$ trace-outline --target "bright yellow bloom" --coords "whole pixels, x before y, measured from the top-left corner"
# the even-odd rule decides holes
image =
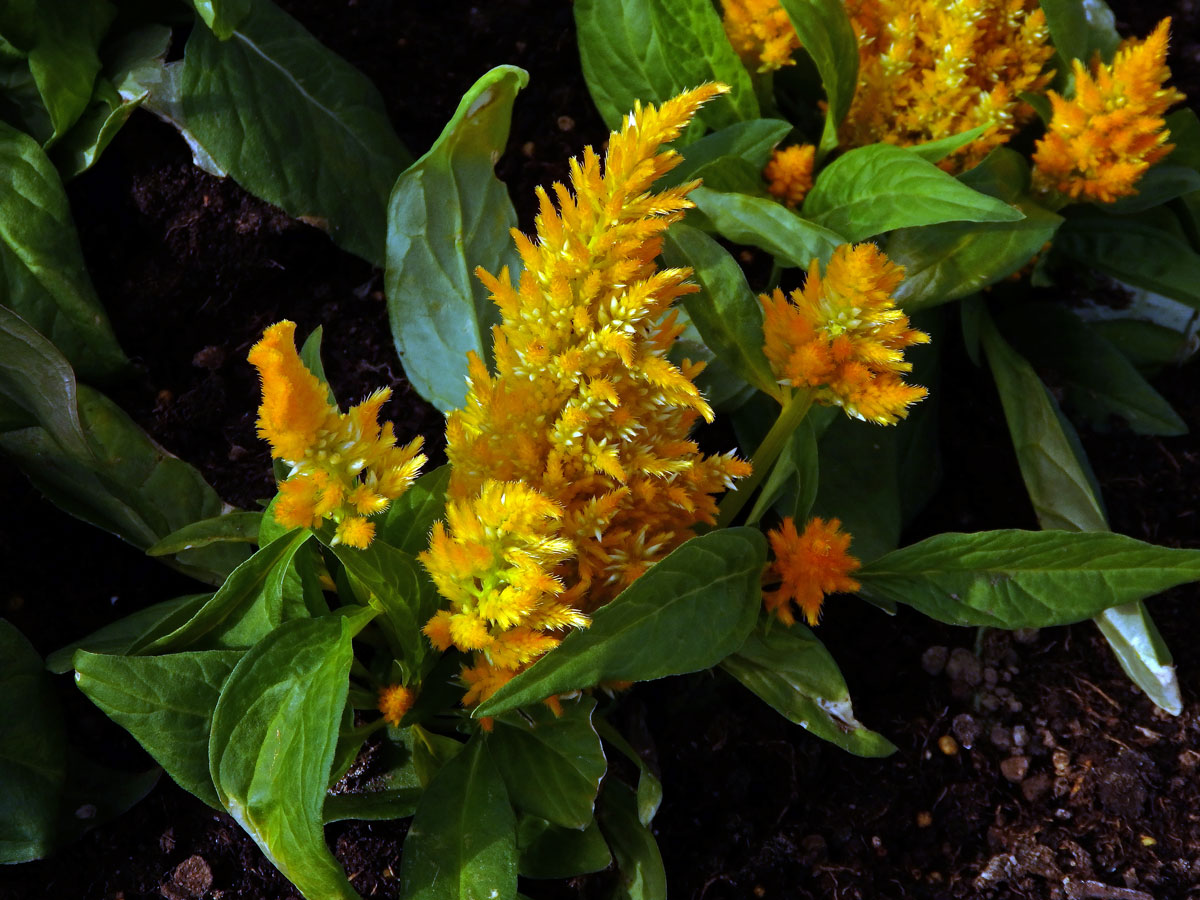
[[[416,692],[409,688],[399,684],[393,684],[380,689],[378,695],[378,708],[389,725],[398,727],[402,719],[412,706],[416,699]]]
[[[954,135],[981,125],[990,126],[983,135],[942,162],[943,169],[955,170],[972,166],[1008,139],[1033,113],[1019,97],[1022,92],[1042,92],[1053,74],[1043,69],[1053,53],[1045,17],[1034,0],[847,0],[846,5],[859,42],[859,82],[851,108],[838,133],[843,145],[858,146],[881,142],[907,146]]]
[[[1106,202],[1137,193],[1135,185],[1149,167],[1172,150],[1163,116],[1169,107],[1185,98],[1176,88],[1164,86],[1171,73],[1166,64],[1170,21],[1167,17],[1143,42],[1132,41],[1118,51],[1111,66],[1096,60],[1090,73],[1078,60],[1074,60],[1075,82],[1074,97],[1069,101],[1051,90],[1052,118],[1045,137],[1038,142],[1034,156],[1034,184],[1043,191],[1055,191],[1077,199],[1081,197]]]
[[[373,540],[374,526],[367,518],[382,511],[410,485],[427,458],[419,452],[423,440],[419,437],[404,447],[397,447],[391,422],[378,423],[378,413],[391,394],[384,387],[344,414],[329,403],[327,387],[305,367],[294,346],[295,323],[285,320],[269,327],[249,352],[248,360],[258,369],[263,387],[257,434],[271,444],[273,458],[281,459],[292,468],[288,478],[279,485],[280,496],[275,506],[275,519],[285,527],[316,527],[323,518],[332,518],[337,524],[334,541],[364,549]]]
[[[781,200],[790,208],[798,207],[812,186],[815,145],[794,145],[783,149],[776,149],[764,170],[764,176],[768,182],[768,192]]]
[[[678,136],[701,104],[727,89],[710,83],[668,101],[659,108],[639,106],[610,138],[604,167],[590,146],[572,165],[571,189],[554,185],[557,207],[540,187],[536,240],[513,231],[524,266],[516,287],[505,269],[496,276],[477,270],[501,311],[502,323],[493,330],[495,373],[472,354],[466,405],[447,419],[447,456],[452,465],[446,524],[435,528],[429,549],[421,558],[449,605],[425,626],[435,646],[475,652],[467,703],[485,698],[508,677],[556,645],[565,630],[587,624],[587,613],[613,597],[647,568],[692,535],[695,523],[715,521],[715,495],[750,469],[732,455],[704,457],[687,435],[698,417],[711,420],[712,412],[692,381],[701,364],[672,364],[666,356],[681,329],[669,307],[677,297],[694,291],[687,269],[656,269],[663,231],[693,205],[685,198],[695,182],[650,194],[652,182],[679,163],[678,153],[658,149]]]
[[[762,72],[774,71],[786,65],[793,65],[792,53],[802,45],[778,0],[723,0],[723,23],[729,41],[747,66]]]
[[[780,383],[814,391],[817,402],[841,406],[849,416],[881,424],[892,424],[907,415],[907,407],[927,395],[924,387],[905,384],[901,377],[913,367],[903,359],[905,347],[930,341],[927,333],[911,328],[907,317],[890,296],[903,279],[903,271],[872,244],[840,245],[834,252],[823,277],[817,259],[811,263],[803,289],[794,290],[788,299],[778,288],[772,297],[759,296],[764,310],[764,351]]]
[[[824,597],[828,594],[858,590],[860,584],[848,575],[862,566],[859,560],[847,552],[851,541],[851,535],[840,530],[841,524],[837,518],[826,521],[818,517],[810,519],[803,534],[798,533],[792,517],[786,517],[779,528],[769,532],[768,536],[775,559],[769,567],[766,575],[768,579],[778,578],[781,583],[777,590],[764,592],[764,607],[789,626],[795,622],[791,604],[795,603],[811,627],[818,623]]]

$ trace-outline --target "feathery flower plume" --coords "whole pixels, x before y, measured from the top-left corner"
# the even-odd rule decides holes
[[[789,626],[795,622],[792,603],[801,611],[810,626],[815,626],[818,622],[824,597],[829,594],[856,591],[861,585],[849,575],[861,566],[859,560],[847,552],[851,541],[851,534],[840,531],[841,523],[837,518],[826,521],[818,517],[810,519],[803,533],[798,533],[793,517],[786,517],[778,528],[769,532],[768,537],[775,559],[770,565],[765,576],[768,580],[780,580],[777,590],[763,592],[764,607]]]
[[[493,332],[495,373],[471,355],[466,404],[447,419],[447,455],[452,467],[445,524],[436,526],[422,561],[448,604],[424,628],[434,646],[474,652],[474,665],[465,671],[468,704],[485,699],[516,672],[556,645],[566,629],[586,626],[588,612],[603,604],[692,534],[695,523],[715,521],[715,495],[749,472],[748,464],[730,455],[704,457],[687,435],[697,418],[712,419],[712,411],[692,381],[702,364],[673,365],[666,356],[682,328],[668,309],[677,297],[694,291],[687,269],[656,270],[662,232],[694,204],[686,199],[695,182],[651,194],[651,183],[679,163],[678,153],[658,150],[677,137],[701,105],[728,89],[709,83],[665,102],[660,108],[639,105],[610,139],[604,165],[592,147],[571,164],[571,189],[554,184],[555,204],[540,187],[535,240],[513,230],[524,268],[515,287],[508,271],[476,270],[503,315]]]
[[[1074,97],[1069,101],[1052,90],[1049,94],[1053,114],[1046,134],[1037,144],[1034,156],[1034,184],[1043,191],[1054,191],[1077,199],[1081,197],[1107,203],[1137,192],[1135,186],[1145,170],[1172,150],[1163,116],[1169,107],[1185,98],[1176,88],[1163,86],[1171,74],[1166,62],[1171,18],[1165,18],[1144,41],[1131,41],[1118,51],[1111,65],[1095,60],[1090,73],[1079,60],[1073,61],[1075,77]]]
[[[329,403],[327,387],[303,364],[294,345],[295,323],[285,320],[270,326],[251,350],[247,359],[260,371],[262,398],[257,424],[259,436],[271,443],[272,457],[285,461],[292,469],[287,479],[279,484],[280,497],[275,506],[275,519],[286,527],[316,527],[324,517],[337,522],[335,541],[363,549],[374,539],[374,524],[367,518],[382,511],[410,485],[427,458],[419,452],[423,441],[419,436],[404,447],[397,447],[392,422],[378,423],[378,413],[391,394],[390,388],[381,388],[344,414]]]
[[[768,182],[768,192],[778,198],[790,208],[798,207],[812,186],[815,145],[793,145],[783,149],[775,149],[762,174]]]
[[[770,72],[795,63],[791,56],[802,44],[778,0],[723,0],[723,24],[729,41],[747,66],[762,72]]]
[[[764,310],[764,352],[781,384],[814,391],[817,402],[841,406],[849,416],[881,424],[893,424],[907,415],[907,407],[926,396],[926,388],[905,383],[901,376],[913,367],[902,358],[905,347],[930,341],[927,333],[911,328],[907,317],[890,296],[903,279],[903,271],[871,243],[838,246],[823,276],[816,258],[811,262],[803,288],[792,291],[789,299],[777,288],[772,296],[759,296]]]
[[[416,701],[416,693],[411,689],[399,684],[392,684],[379,689],[377,707],[389,725],[398,727],[402,719]]]

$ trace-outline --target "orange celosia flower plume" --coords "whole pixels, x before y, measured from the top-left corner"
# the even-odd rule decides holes
[[[747,66],[755,68],[759,72],[769,72],[794,63],[791,56],[802,44],[778,0],[722,0],[724,28],[729,41]]]
[[[782,201],[790,208],[796,208],[801,204],[813,184],[813,173],[815,146],[811,145],[795,145],[775,150],[765,168],[763,174],[768,183],[768,192]]]
[[[1076,83],[1071,101],[1051,90],[1052,117],[1045,137],[1037,143],[1034,158],[1034,184],[1043,191],[1054,191],[1072,198],[1084,198],[1107,202],[1136,193],[1135,185],[1149,167],[1172,150],[1163,116],[1170,106],[1185,99],[1177,89],[1164,86],[1171,73],[1166,64],[1170,22],[1168,17],[1143,41],[1132,41],[1119,50],[1110,66],[1095,60],[1091,72],[1078,60],[1073,61]]]
[[[847,552],[851,541],[851,535],[840,530],[841,524],[837,518],[826,521],[818,517],[810,519],[803,533],[799,534],[791,516],[782,521],[780,527],[769,532],[768,537],[775,558],[768,568],[764,578],[781,582],[776,590],[763,592],[764,607],[789,626],[795,622],[792,603],[801,611],[810,626],[817,625],[824,597],[832,593],[856,591],[861,585],[849,575],[861,566],[860,561]]]
[[[903,278],[903,271],[872,244],[840,245],[834,252],[823,276],[817,259],[812,260],[803,289],[794,290],[788,299],[778,288],[771,297],[759,296],[764,310],[764,352],[781,384],[814,391],[817,402],[841,406],[848,415],[880,424],[892,424],[907,415],[907,407],[926,396],[926,388],[905,383],[901,376],[913,368],[903,357],[904,348],[930,341],[927,333],[911,328],[907,317],[890,297]]]
[[[536,240],[513,231],[524,266],[516,287],[505,269],[497,276],[477,270],[503,315],[494,332],[495,373],[472,354],[466,405],[447,418],[447,455],[452,466],[446,522],[437,524],[422,560],[448,605],[425,626],[435,646],[475,652],[475,666],[467,671],[468,703],[485,699],[514,673],[556,645],[565,629],[587,625],[587,612],[606,602],[651,565],[692,535],[695,523],[715,521],[714,496],[750,469],[732,455],[704,457],[687,435],[695,421],[713,414],[693,382],[701,364],[672,365],[666,355],[682,329],[668,308],[677,297],[694,291],[686,269],[655,269],[663,231],[693,205],[685,198],[695,182],[650,194],[651,183],[679,163],[678,153],[659,149],[679,135],[701,104],[728,89],[709,83],[657,107],[639,105],[609,141],[604,166],[590,146],[572,165],[571,189],[554,185],[557,207],[540,187]]]
[[[292,468],[288,478],[279,484],[280,496],[273,511],[277,522],[286,527],[316,527],[324,517],[337,522],[335,541],[363,549],[374,539],[374,525],[367,517],[385,511],[392,501],[406,490],[427,458],[419,452],[423,440],[419,437],[403,447],[397,447],[391,422],[378,423],[378,413],[390,395],[390,388],[382,388],[344,414],[329,403],[327,387],[307,369],[294,348],[295,323],[283,321],[269,327],[248,354],[249,361],[259,370],[262,384],[262,402],[259,410],[258,435],[270,443],[273,458],[281,459]]]

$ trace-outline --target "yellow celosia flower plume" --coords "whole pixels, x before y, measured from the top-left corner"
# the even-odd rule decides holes
[[[881,424],[893,424],[907,415],[907,407],[926,396],[926,388],[905,383],[901,376],[913,368],[902,356],[906,347],[930,341],[928,335],[911,327],[906,315],[896,306],[891,296],[902,280],[904,272],[871,243],[838,246],[822,276],[817,259],[812,260],[803,289],[794,290],[788,299],[778,288],[772,296],[759,296],[764,310],[764,352],[781,384],[812,391],[817,402],[841,406],[849,416]]]
[[[722,0],[724,28],[729,41],[747,66],[759,72],[769,72],[794,63],[792,55],[802,44],[778,0]]]
[[[403,447],[397,447],[391,422],[378,423],[378,413],[391,394],[384,387],[344,414],[329,403],[326,386],[307,369],[294,348],[295,323],[283,321],[269,327],[249,352],[249,361],[260,371],[263,399],[259,410],[258,434],[271,444],[272,456],[291,466],[289,477],[279,485],[280,495],[274,510],[275,519],[285,527],[316,527],[324,517],[336,521],[335,541],[363,549],[374,539],[374,525],[367,517],[384,511],[411,483],[427,459],[419,451],[423,440],[419,437]]]
[[[763,592],[764,607],[789,627],[795,620],[791,604],[799,608],[810,626],[817,625],[824,598],[827,594],[857,591],[861,585],[849,575],[861,566],[859,560],[848,553],[852,535],[842,531],[840,521],[835,518],[827,521],[817,517],[810,520],[802,534],[798,531],[791,516],[782,521],[780,527],[769,532],[768,537],[775,558],[763,576],[767,579],[781,582],[776,590]]]
[[[484,699],[513,674],[557,644],[565,629],[586,625],[587,615],[686,539],[697,523],[715,521],[715,495],[749,472],[749,465],[731,455],[704,457],[687,435],[697,418],[712,419],[712,412],[693,382],[702,364],[672,365],[666,355],[682,329],[668,309],[675,299],[697,289],[686,280],[691,270],[655,268],[663,231],[693,205],[685,198],[695,182],[651,194],[651,183],[679,163],[678,153],[659,149],[679,136],[699,107],[728,88],[708,83],[655,107],[638,105],[609,141],[604,166],[590,146],[571,166],[571,189],[554,185],[555,204],[540,187],[535,239],[513,232],[524,266],[516,286],[506,269],[496,275],[477,270],[503,315],[493,332],[495,372],[472,354],[466,405],[447,419],[447,456],[452,466],[446,524],[437,526],[422,560],[449,606],[430,621],[425,631],[436,646],[474,652],[477,664],[467,672],[470,703]]]
[[[1034,184],[1043,191],[1053,191],[1077,199],[1081,197],[1105,202],[1136,193],[1135,185],[1149,167],[1172,150],[1163,116],[1169,107],[1185,98],[1176,88],[1164,86],[1171,73],[1166,64],[1170,22],[1168,17],[1143,41],[1131,42],[1119,50],[1110,66],[1096,60],[1090,73],[1078,60],[1074,60],[1075,82],[1074,97],[1069,101],[1051,90],[1052,117],[1045,137],[1038,142],[1034,156]]]
[[[783,149],[775,149],[762,174],[767,181],[769,193],[779,199],[791,209],[800,206],[813,184],[813,169],[816,146],[808,145],[793,145]]]

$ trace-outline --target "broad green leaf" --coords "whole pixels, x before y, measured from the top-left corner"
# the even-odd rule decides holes
[[[838,518],[853,537],[850,552],[862,561],[871,560],[893,549],[898,545],[902,523],[899,489],[899,430],[906,424],[884,427],[867,424],[839,414],[819,440],[819,466],[820,478],[811,513],[826,518]]]
[[[79,120],[53,148],[52,157],[65,179],[70,179],[90,168],[96,161],[144,98],[128,100],[123,100],[110,81],[102,77],[96,80],[91,101]]]
[[[956,150],[969,144],[986,132],[990,125],[981,125],[974,128],[942,138],[905,147],[908,151],[931,163],[937,163],[944,159]]]
[[[54,132],[52,140],[59,138],[80,118],[90,101],[94,83],[101,66],[97,50],[115,14],[115,8],[105,0],[56,0],[37,4],[35,42],[28,52],[29,67],[50,117]]]
[[[1200,310],[1200,256],[1180,238],[1151,222],[1131,217],[1117,217],[1093,214],[1072,216],[1060,228],[1054,242],[1055,250],[1132,285],[1152,291]]]
[[[62,447],[42,428],[29,428],[0,434],[0,449],[20,467],[43,494],[65,511],[144,549],[190,522],[220,514],[224,507],[218,496],[195,468],[166,452],[110,400],[84,385],[78,385],[76,403],[81,425],[94,457],[82,461],[78,454]],[[222,544],[182,552],[173,559],[172,566],[211,583],[219,582],[248,555],[245,547],[234,544]]]
[[[426,789],[439,771],[451,760],[458,756],[463,750],[465,745],[456,739],[430,731],[418,725],[409,727],[408,745],[412,754],[412,769],[419,785]]]
[[[212,597],[188,619],[167,631],[153,632],[133,645],[128,652],[139,655],[147,655],[184,650],[202,641],[211,642],[216,636],[225,635],[225,646],[247,646],[254,641],[258,632],[264,633],[273,626],[279,625],[282,614],[282,583],[288,565],[299,548],[312,534],[305,529],[295,529],[272,541],[235,569]]]
[[[473,351],[486,361],[491,359],[491,326],[499,321],[499,313],[474,271],[478,265],[497,275],[507,266],[515,279],[522,265],[509,232],[518,222],[505,186],[494,176],[494,164],[506,146],[515,96],[529,82],[527,72],[510,65],[491,69],[470,88],[432,148],[395,181],[388,206],[385,284],[392,334],[409,380],[421,395],[445,412],[464,403],[468,351]]]
[[[283,624],[248,651],[231,673],[216,704],[208,746],[210,773],[220,800],[271,861],[308,900],[357,900],[358,896],[325,844],[322,826],[326,788],[337,741],[339,721],[346,702],[352,654],[352,623],[342,618],[302,619]]]
[[[1200,579],[1200,550],[1157,547],[1116,533],[1004,530],[969,534],[943,533],[871,561],[855,573],[862,596],[907,604],[940,621],[961,625],[983,625],[1010,629],[1068,624],[1095,616],[1106,609],[1139,600],[1175,586]]]
[[[735,158],[745,161],[760,173],[770,159],[773,149],[792,129],[791,123],[778,119],[763,118],[736,123],[707,135],[683,149],[683,158],[677,167],[655,182],[656,189],[662,189],[691,180],[700,169],[723,158]]]
[[[1177,110],[1166,117],[1166,126],[1170,133],[1170,140],[1175,146],[1163,165],[1184,166],[1200,172],[1200,118],[1194,110],[1185,107]]]
[[[410,158],[392,129],[377,90],[358,70],[319,43],[298,23],[268,0],[247,0],[250,10],[228,40],[221,40],[207,28],[193,28],[187,44],[179,88],[183,125],[220,167],[251,193],[329,232],[338,245],[380,266],[384,260],[387,197],[394,180]]]
[[[223,684],[244,654],[240,651],[222,650],[177,653],[146,657],[105,655],[79,650],[74,655],[75,681],[80,690],[116,723],[129,732],[179,785],[216,809],[221,806],[209,772],[208,745],[213,716]]]
[[[1014,207],[972,189],[907,149],[885,144],[876,144],[848,151],[820,172],[801,209],[804,217],[855,242],[895,229],[955,221],[982,222],[1014,222],[1023,218],[1023,213]]]
[[[1083,7],[1086,19],[1087,50],[1082,59],[1089,61],[1098,52],[1105,63],[1111,62],[1123,39],[1116,29],[1114,13],[1104,0],[1083,0]]]
[[[1073,59],[1079,59],[1086,64],[1090,62],[1088,50],[1089,40],[1087,29],[1088,19],[1084,0],[1042,0],[1039,5],[1045,15],[1052,43],[1064,61],[1068,63]]]
[[[306,368],[325,386],[328,400],[331,406],[337,407],[338,403],[325,372],[321,356],[321,343],[323,336],[323,326],[317,326],[305,339],[299,351],[299,355]]]
[[[1105,212],[1120,215],[1138,213],[1200,189],[1200,172],[1185,165],[1176,165],[1169,162],[1152,166],[1136,183],[1136,193],[1130,196],[1120,197],[1113,203],[1099,205]]]
[[[146,550],[148,556],[172,555],[183,551],[216,543],[231,542],[257,543],[263,513],[258,512],[234,511],[226,514],[192,523],[170,534]]]
[[[1088,327],[1118,349],[1134,366],[1143,371],[1156,371],[1164,366],[1181,363],[1187,352],[1187,337],[1179,331],[1154,322],[1138,319],[1091,320]]]
[[[562,879],[604,870],[612,863],[612,856],[597,823],[592,819],[584,830],[565,828],[533,816],[523,816],[518,823],[519,873],[522,877],[537,879]]]
[[[46,669],[55,674],[65,674],[74,668],[73,656],[76,650],[85,650],[92,653],[124,656],[141,637],[166,627],[167,619],[178,622],[186,621],[214,595],[209,593],[182,596],[146,607],[100,629],[49,654],[46,659]]]
[[[53,126],[29,67],[27,58],[19,55],[15,56],[0,52],[0,118],[34,138],[40,145],[50,139],[53,133]]]
[[[766,551],[764,537],[754,528],[728,528],[690,539],[652,567],[615,598],[594,613],[590,627],[570,633],[558,647],[501,688],[475,711],[475,716],[492,716],[551,696],[594,686],[605,681],[642,681],[709,668],[737,649],[751,630],[761,602],[760,578]]]
[[[544,819],[565,828],[583,829],[592,821],[595,798],[606,769],[606,761],[598,735],[591,722],[596,703],[592,697],[564,702],[562,715],[558,716],[547,706],[540,704],[499,716],[494,721],[493,732],[488,739],[488,749],[504,780],[511,803],[516,810]]]
[[[819,150],[822,156],[838,146],[837,129],[850,107],[857,85],[858,63],[858,42],[842,0],[782,0],[781,4],[800,39],[803,48],[812,58],[821,77],[828,104]]]
[[[191,0],[196,11],[211,31],[221,40],[228,40],[251,10],[251,0]]]
[[[883,736],[867,728],[855,718],[848,690],[836,662],[824,646],[808,628],[798,623],[789,628],[775,622],[768,628],[759,627],[747,640],[740,650],[722,662],[722,667],[752,692],[787,718],[815,735],[859,756],[882,757],[895,752],[896,747]]]
[[[0,305],[8,307],[48,339],[62,352],[79,374],[87,378],[105,378],[122,370],[127,364],[90,281],[76,235],[68,202],[59,175],[46,155],[33,139],[0,121]]]
[[[691,320],[709,348],[747,382],[772,395],[779,389],[763,351],[763,313],[760,303],[749,287],[741,268],[723,247],[702,232],[678,223],[666,233],[664,240],[664,258],[669,266],[687,266],[693,269],[693,279],[701,289],[684,300],[685,307]]]
[[[325,800],[323,810],[323,824],[347,820],[385,821],[411,817],[415,813],[422,791],[418,788],[402,788],[393,790],[381,790],[328,796]]]
[[[49,677],[42,669],[42,660],[22,634],[6,620],[0,619],[0,864],[22,862],[42,857],[52,849],[56,835],[56,820],[66,775],[65,732],[57,699]]]
[[[841,235],[799,216],[776,201],[737,193],[724,193],[701,187],[689,194],[698,209],[709,218],[718,232],[730,241],[756,246],[776,257],[781,265],[806,269],[814,258],[826,263],[837,246],[846,242]]]
[[[394,547],[414,556],[427,549],[433,524],[443,518],[446,504],[445,494],[451,473],[450,465],[445,465],[420,476],[403,495],[394,500],[377,527],[377,534],[379,538]]]
[[[616,900],[667,900],[667,882],[661,855],[652,833],[638,818],[637,803],[634,791],[614,778],[606,779],[597,810],[597,820],[617,863],[619,879],[611,896]]]
[[[1187,433],[1187,426],[1166,400],[1150,385],[1119,349],[1064,307],[1042,303],[1026,303],[1017,305],[1006,304],[998,312],[998,322],[1007,334],[1012,335],[1016,347],[1037,367],[1055,370],[1065,391],[1065,403],[1095,428],[1108,429],[1111,415],[1120,416],[1136,434],[1173,436]]]
[[[611,723],[602,717],[595,717],[594,724],[598,733],[606,743],[610,744],[636,765],[639,771],[639,777],[636,793],[636,807],[638,819],[643,826],[648,827],[655,816],[662,802],[663,792],[661,782],[646,762]]]
[[[1095,620],[1128,677],[1143,690],[1154,703],[1172,715],[1179,715],[1183,708],[1178,677],[1171,653],[1143,602],[1139,601],[1105,610]]]
[[[705,367],[694,380],[703,395],[718,414],[739,408],[748,397],[758,393],[730,364],[720,358],[708,347],[688,313],[686,306],[678,305],[673,308],[683,330],[668,352],[668,358],[675,365],[682,366],[684,361],[705,363]]]
[[[401,896],[408,900],[514,900],[517,884],[515,818],[499,771],[491,755],[486,735],[477,732],[465,749],[440,770],[421,798],[404,844],[401,866]]]

